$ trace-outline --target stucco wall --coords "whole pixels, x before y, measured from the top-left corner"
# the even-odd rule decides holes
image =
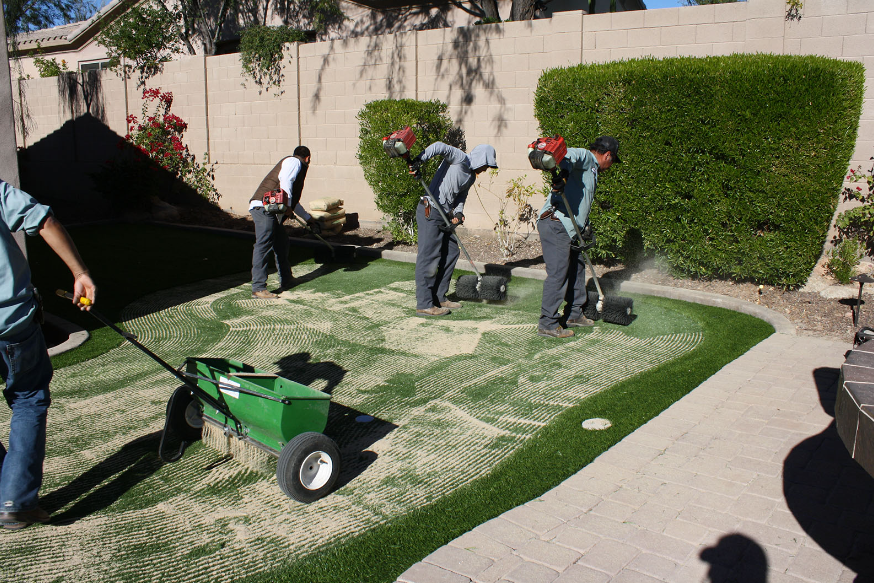
[[[381,220],[356,158],[358,128],[357,113],[367,101],[385,98],[439,99],[449,104],[451,116],[465,132],[468,148],[489,142],[497,148],[501,179],[492,190],[500,193],[508,180],[527,173],[529,182],[536,181],[526,159],[526,145],[538,133],[532,103],[537,80],[545,68],[650,56],[661,57],[722,55],[736,53],[817,54],[860,61],[866,66],[866,99],[853,163],[867,166],[874,151],[874,4],[869,0],[805,0],[801,21],[786,21],[784,0],[751,0],[741,3],[592,15],[573,11],[542,20],[380,35],[289,46],[281,96],[273,90],[261,92],[242,77],[238,55],[184,58],[166,65],[164,73],[148,84],[175,93],[174,112],[190,123],[188,142],[193,153],[208,152],[210,160],[217,161],[217,185],[223,196],[221,206],[242,214],[255,186],[274,163],[301,142],[313,150],[313,162],[303,200],[334,194],[344,199],[349,212],[358,212],[362,222]],[[21,81],[34,120],[28,146],[52,134],[72,116],[62,105],[54,78]],[[105,124],[120,136],[125,134],[123,109],[139,114],[140,90],[108,73],[100,76],[105,95]],[[481,189],[472,193],[466,211],[470,228],[490,230],[498,199]]]

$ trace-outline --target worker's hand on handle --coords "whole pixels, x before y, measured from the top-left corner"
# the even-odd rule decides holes
[[[84,311],[89,311],[96,300],[97,287],[92,280],[88,271],[77,273],[74,278],[73,295],[72,303]]]
[[[310,229],[313,234],[317,235],[321,235],[322,231],[321,225],[318,221],[314,219],[310,219],[306,224]]]
[[[414,176],[419,179],[421,176],[420,168],[422,163],[420,156],[416,156],[416,157],[409,161],[409,174]]]
[[[459,212],[456,212],[453,217],[452,221],[451,222],[456,225],[462,224],[464,221],[464,217],[463,213]]]
[[[559,171],[553,171],[551,186],[554,191],[561,192],[564,190],[569,173],[568,169],[562,169]]]

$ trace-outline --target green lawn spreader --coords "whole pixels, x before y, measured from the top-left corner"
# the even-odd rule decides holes
[[[330,403],[330,395],[293,381],[230,359],[189,357],[179,369],[174,368],[137,341],[135,334],[123,331],[92,308],[90,313],[158,363],[184,384],[172,393],[167,405],[165,423],[159,447],[159,457],[166,462],[177,462],[191,443],[201,439],[207,444],[246,462],[267,455],[277,457],[276,472],[278,484],[285,495],[302,502],[312,502],[328,494],[337,480],[341,463],[339,451],[334,441],[322,433],[326,427]],[[57,294],[72,300],[72,294],[59,290]]]

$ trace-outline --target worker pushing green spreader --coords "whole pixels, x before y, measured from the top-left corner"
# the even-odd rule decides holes
[[[140,343],[134,334],[123,331],[92,308],[88,312],[158,363],[184,384],[172,393],[167,405],[165,423],[158,454],[164,462],[177,462],[190,444],[200,438],[208,445],[245,463],[250,463],[270,456],[277,457],[276,474],[280,489],[289,497],[302,502],[313,502],[329,493],[337,480],[341,464],[339,451],[334,441],[322,433],[327,423],[330,395],[276,375],[230,359],[188,357],[180,369],[175,369]],[[58,289],[58,295],[72,300],[72,294]]]

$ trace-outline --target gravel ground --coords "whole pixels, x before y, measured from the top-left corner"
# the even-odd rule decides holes
[[[718,280],[701,280],[679,279],[651,266],[627,268],[622,265],[605,266],[595,265],[598,275],[604,279],[627,280],[708,292],[729,296],[760,304],[784,315],[796,325],[799,334],[826,337],[852,343],[854,331],[851,306],[855,305],[858,284],[838,285],[818,267],[805,287],[800,290],[789,291],[767,285],[760,288],[757,284]],[[473,260],[514,267],[544,268],[539,240],[535,238],[519,241],[513,257],[504,259],[496,239],[492,234],[475,234],[461,232],[462,240]],[[371,228],[359,227],[333,236],[329,239],[338,243],[416,253],[416,246],[395,243],[389,233]],[[220,211],[216,214],[191,216],[183,211],[181,223],[195,223],[239,230],[253,230],[250,218],[232,217]],[[865,287],[859,325],[874,325],[874,313],[870,293],[874,291],[874,284]],[[287,226],[289,234],[294,237],[312,238],[302,228]]]

